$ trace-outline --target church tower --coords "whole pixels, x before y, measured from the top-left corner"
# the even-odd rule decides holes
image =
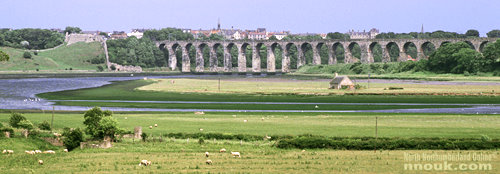
[[[217,29],[219,32],[221,30],[220,25],[220,18],[218,18],[218,22]]]

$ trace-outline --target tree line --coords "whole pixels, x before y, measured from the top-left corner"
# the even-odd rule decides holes
[[[52,48],[61,44],[64,42],[65,36],[60,33],[46,29],[38,29],[27,28],[23,29],[12,30],[8,29],[0,29],[0,46],[4,46],[16,48],[29,49],[43,49]]]

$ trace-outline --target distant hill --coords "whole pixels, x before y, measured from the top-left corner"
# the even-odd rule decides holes
[[[33,71],[37,69],[41,71],[47,71],[71,69],[76,70],[97,70],[97,66],[100,65],[104,67],[104,64],[91,64],[90,60],[97,57],[104,58],[104,50],[100,42],[94,42],[88,43],[80,42],[68,46],[66,45],[56,48],[56,49],[39,52],[37,56],[32,53],[32,58],[30,59],[23,58],[23,54],[26,50],[7,47],[0,47],[0,49],[10,56],[10,60],[6,62],[0,62],[0,71]]]

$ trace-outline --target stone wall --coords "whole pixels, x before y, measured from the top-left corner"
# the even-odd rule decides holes
[[[103,42],[104,40],[104,39],[101,35],[93,34],[67,34],[65,39],[65,43],[66,41],[67,45],[70,45],[79,42],[87,42],[85,43],[92,42]]]

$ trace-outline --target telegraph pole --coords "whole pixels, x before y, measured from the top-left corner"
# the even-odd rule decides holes
[[[377,148],[377,144],[378,132],[378,117],[376,117],[375,132],[375,148],[374,152],[376,153]]]
[[[53,128],[54,114],[55,106],[53,106],[52,115],[51,124],[51,128]]]

